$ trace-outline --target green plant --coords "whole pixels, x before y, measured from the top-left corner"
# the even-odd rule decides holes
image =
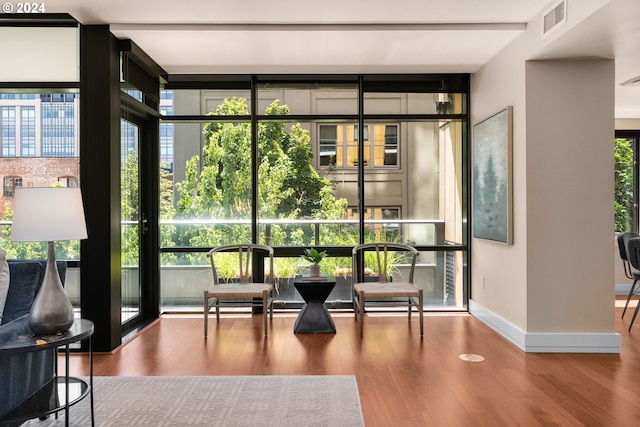
[[[266,120],[258,124],[257,131],[258,166],[255,172],[251,159],[253,144],[252,128],[248,122],[241,122],[216,120],[203,126],[204,145],[202,156],[194,156],[185,164],[185,179],[175,185],[177,199],[175,219],[195,219],[248,220],[252,216],[253,201],[257,204],[259,218],[284,220],[305,219],[347,219],[347,200],[335,198],[333,184],[313,167],[313,146],[309,130],[298,124],[289,125],[279,120],[274,121]],[[239,224],[176,228],[170,245],[181,246],[215,246],[227,243],[252,241],[251,228],[244,224]],[[294,224],[275,224],[262,231],[259,240],[268,239],[269,245],[282,246],[310,246],[314,240],[314,227]],[[224,117],[249,115],[249,103],[247,99],[234,97],[225,100],[210,115]],[[274,100],[265,110],[265,116],[285,116],[290,114],[289,107],[280,104],[280,100]],[[252,190],[256,172],[258,184],[256,195]]]
[[[306,261],[311,263],[315,265],[318,265],[327,255],[326,251],[319,252],[317,249],[313,248],[308,248],[310,249],[305,249],[304,253],[305,254],[300,256]]]
[[[631,208],[633,204],[633,150],[629,140],[622,138],[615,138],[615,200],[615,232],[622,232],[631,230]]]

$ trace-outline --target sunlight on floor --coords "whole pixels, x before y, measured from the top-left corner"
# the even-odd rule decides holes
[[[180,318],[203,318],[203,313],[177,313],[173,312],[161,314],[161,317]],[[449,316],[470,316],[470,314],[466,312],[425,312],[424,317]],[[406,312],[399,312],[395,313],[387,312],[367,312],[366,314],[371,317],[406,317]],[[299,310],[279,312],[278,310],[274,311],[274,316],[285,317],[297,317],[299,313]],[[353,317],[353,311],[335,311],[329,310],[332,317]],[[225,313],[221,312],[222,315],[229,318],[240,318],[249,316],[250,312]],[[211,312],[209,316],[213,316],[215,319],[215,312]],[[413,312],[414,317],[418,315],[418,312]]]
[[[624,308],[626,300],[626,298],[624,299],[616,299],[615,302],[615,307],[618,308]],[[638,299],[631,299],[629,303],[629,307],[636,307],[638,303]]]

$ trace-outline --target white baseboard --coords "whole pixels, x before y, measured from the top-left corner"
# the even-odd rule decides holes
[[[621,336],[617,333],[528,333],[474,301],[469,300],[469,312],[496,332],[525,352],[540,353],[621,353]]]
[[[629,292],[631,288],[631,283],[625,283],[619,284],[621,283],[616,283],[615,288],[615,294],[618,295],[628,295]]]

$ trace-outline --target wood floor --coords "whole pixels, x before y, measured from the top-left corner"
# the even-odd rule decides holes
[[[98,376],[181,375],[356,375],[366,427],[471,426],[584,426],[631,427],[640,425],[640,322],[630,334],[627,329],[631,314],[620,320],[621,309],[617,308],[617,330],[622,336],[623,348],[621,354],[525,354],[471,316],[464,314],[428,315],[425,319],[425,336],[420,339],[417,320],[410,326],[404,316],[370,315],[365,319],[364,338],[360,338],[352,313],[333,313],[337,331],[336,335],[296,335],[292,333],[295,315],[287,313],[275,313],[268,338],[264,339],[261,315],[226,315],[218,325],[211,317],[208,340],[202,337],[202,316],[165,316],[121,348],[111,354],[94,354],[94,374]],[[72,356],[71,370],[77,375],[88,375],[88,356],[79,354]],[[458,356],[469,353],[485,356],[485,361],[477,363],[463,362]]]

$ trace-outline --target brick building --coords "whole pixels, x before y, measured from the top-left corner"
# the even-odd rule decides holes
[[[56,185],[75,187],[79,185],[78,113],[78,95],[73,93],[1,93],[0,98],[0,176],[2,180],[2,193],[0,193],[0,216],[4,218],[6,208],[11,208],[16,187],[42,187]]]

